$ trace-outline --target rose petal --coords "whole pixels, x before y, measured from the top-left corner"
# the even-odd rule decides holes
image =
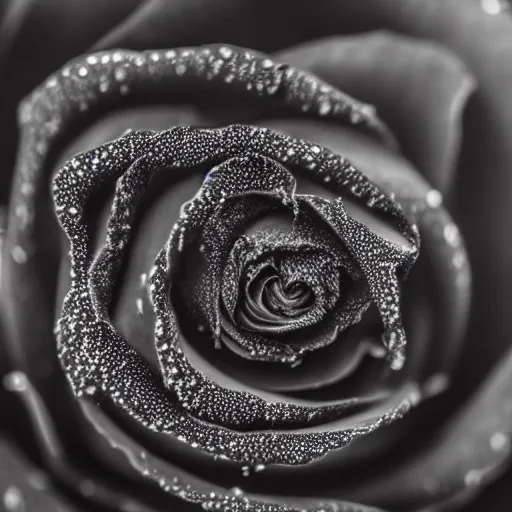
[[[409,190],[409,187],[404,187],[404,190]],[[354,143],[352,142],[354,141],[350,142],[350,145],[354,146],[353,145]],[[340,138],[336,137],[337,140]],[[413,188],[414,190],[414,187]]]
[[[256,394],[253,388],[279,392],[321,389],[345,379],[355,373],[366,356],[383,357],[382,348],[380,340],[368,339],[362,339],[361,331],[355,326],[355,332],[351,332],[338,343],[333,344],[307,355],[299,365],[289,366],[278,364],[267,364],[242,360],[237,356],[231,356],[223,351],[219,352],[209,347],[191,345],[199,354],[201,361],[207,361],[243,385],[247,385]],[[365,392],[359,387],[353,388],[344,384],[343,391],[343,397],[361,395]],[[189,343],[182,345],[189,359],[194,356],[188,352]],[[370,385],[371,379],[364,381],[371,387],[379,386],[375,381]],[[195,368],[201,368],[201,362],[193,362]],[[378,377],[374,374],[376,382]]]
[[[35,468],[30,469],[31,473],[25,476],[30,484],[38,491],[48,493],[50,498],[56,495],[49,486],[50,480],[73,496],[75,504],[77,498],[81,504],[84,499],[95,506],[113,508],[125,507],[138,512],[155,512],[151,505],[159,501],[152,496],[146,498],[147,505],[139,501],[138,496],[145,491],[136,485],[128,489],[114,481],[105,480],[102,470],[82,452],[79,456],[84,464],[76,466],[70,465],[69,460],[71,451],[64,445],[54,422],[55,418],[50,415],[47,406],[29,378],[23,372],[15,371],[5,376],[3,380],[4,388],[20,401],[25,414],[25,419],[31,428],[33,434],[37,441],[37,455],[48,474],[43,474]],[[97,438],[79,412],[81,429],[80,427],[81,440],[88,443],[90,448],[96,449]],[[129,474],[126,469],[118,465],[116,469],[124,475]],[[119,464],[118,459],[114,456],[109,458],[110,463]],[[4,441],[0,439],[0,453],[2,450]],[[1,466],[0,468],[0,484],[2,483]],[[18,467],[15,460],[13,470]],[[12,455],[8,452],[6,460]]]
[[[36,510],[42,512],[78,512],[83,509],[53,488],[48,480],[48,476],[27,460],[25,456],[10,442],[2,438],[0,442],[0,461],[0,497],[6,511],[13,511]]]
[[[0,159],[4,170],[1,175],[0,197],[3,204],[7,203],[10,180],[13,175],[8,171],[14,167],[18,132],[12,128],[16,125],[16,110],[19,103],[38,83],[68,60],[85,51],[103,34],[122,20],[135,9],[141,0],[116,0],[106,3],[99,0],[93,0],[87,4],[71,3],[65,0],[54,0],[41,2],[30,0],[15,0],[10,2],[2,1],[2,6],[9,7],[0,26],[0,76],[4,77],[1,84],[0,105],[0,122],[2,137],[0,148]]]
[[[415,258],[416,248],[404,248],[380,239],[366,226],[348,216],[341,200],[330,202],[318,197],[310,197],[307,202],[312,208],[345,242],[364,272],[374,301],[381,315],[384,327],[383,341],[390,353],[392,369],[401,369],[405,361],[405,348],[406,338],[402,323],[400,311],[400,288],[399,273],[412,264],[411,258]]]
[[[278,53],[280,60],[304,66],[333,84],[349,91],[376,106],[380,114],[389,124],[398,138],[405,156],[421,171],[435,188],[444,192],[452,181],[460,144],[462,114],[469,96],[474,89],[474,80],[461,61],[446,49],[431,43],[382,32],[376,34],[347,37],[336,37],[304,44]]]
[[[512,67],[509,56],[512,44],[511,21],[509,12],[494,16],[484,13],[480,1],[474,0],[463,7],[455,0],[449,0],[439,11],[427,2],[411,2],[400,19],[396,21],[397,28],[424,37],[428,37],[447,45],[460,55],[478,80],[479,88],[466,118],[464,143],[459,176],[453,198],[462,231],[466,234],[475,277],[474,284],[474,301],[464,359],[458,367],[461,396],[467,395],[468,387],[474,388],[507,350],[512,336],[512,325],[509,314],[512,301],[512,244],[506,219],[512,218],[512,204],[509,197],[512,186],[512,149],[510,143],[512,131],[512,106],[506,94],[512,79]],[[481,347],[481,339],[489,340],[484,351]],[[480,37],[474,37],[477,30]]]
[[[452,422],[430,439],[422,453],[412,457],[388,477],[382,478],[365,488],[355,489],[351,496],[357,496],[361,491],[370,502],[389,503],[393,502],[395,493],[400,492],[402,506],[416,507],[451,496],[469,487],[479,486],[493,479],[503,468],[510,456],[510,441],[512,433],[512,404],[509,391],[512,385],[512,353],[509,353],[486,380],[482,388],[473,399],[468,402]]]
[[[221,509],[227,512],[236,512],[248,509],[252,512],[320,512],[327,505],[335,505],[338,512],[379,512],[375,508],[338,500],[327,500],[320,499],[303,502],[299,500],[284,500],[277,498],[246,493],[240,488],[225,489],[195,476],[149,452],[129,437],[93,405],[84,402],[82,406],[86,416],[100,435],[106,438],[110,446],[110,450],[120,450],[128,463],[140,473],[141,477],[155,481],[160,486],[161,490],[169,495],[176,495],[189,502],[202,504],[204,509]]]

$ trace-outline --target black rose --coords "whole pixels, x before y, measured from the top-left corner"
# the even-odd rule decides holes
[[[407,134],[402,115],[416,104],[380,97],[367,79],[359,92],[346,80],[347,89],[357,97],[375,100],[394,134],[369,107],[333,86],[343,83],[321,63],[344,52],[323,54],[335,41],[270,57],[227,44],[138,52],[120,50],[94,53],[71,62],[46,80],[20,107],[21,133],[16,177],[11,202],[4,269],[5,337],[12,371],[3,380],[16,426],[28,413],[38,446],[29,450],[62,489],[98,505],[117,508],[170,506],[228,510],[370,510],[372,506],[409,510],[434,502],[439,508],[461,503],[501,467],[508,450],[508,432],[493,401],[502,397],[503,376],[491,381],[477,403],[440,427],[440,419],[460,396],[460,386],[445,394],[463,333],[469,298],[469,268],[461,234],[442,206],[443,171],[454,160],[457,132],[454,119],[437,127],[447,140],[434,136],[424,103],[418,109],[428,128]],[[435,54],[441,70],[449,67],[454,86],[444,81],[438,111],[446,100],[456,115],[472,87],[471,78]],[[420,166],[436,189],[427,184],[400,155],[395,136],[406,155]],[[106,113],[107,118],[62,152],[75,133]],[[367,48],[395,48],[387,35],[365,40]],[[460,439],[485,439],[474,458]],[[293,62],[317,69],[327,82],[292,67]],[[162,10],[148,8],[141,26]],[[48,187],[52,167],[56,167],[51,202]],[[357,50],[357,41],[347,41],[347,51]],[[358,72],[347,59],[348,77]],[[454,468],[449,478],[437,472]],[[421,98],[432,106],[436,96]],[[344,483],[329,482],[338,474]],[[19,441],[31,435],[20,430]]]

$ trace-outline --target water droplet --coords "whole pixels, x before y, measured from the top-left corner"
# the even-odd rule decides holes
[[[227,47],[221,47],[219,50],[219,54],[225,59],[229,59],[232,55],[233,54],[233,50]]]
[[[325,116],[329,114],[331,110],[332,106],[330,102],[327,100],[325,100],[320,104],[319,109],[319,113],[321,116]]]
[[[452,261],[453,265],[458,269],[460,269],[465,265],[466,261],[466,257],[465,253],[463,251],[459,252],[458,252],[453,256]]]
[[[20,203],[15,209],[15,214],[22,226],[23,224],[25,227],[30,220],[30,213],[28,209],[28,206],[24,203]]]
[[[490,15],[498,15],[502,13],[508,9],[508,6],[505,0],[481,0],[481,4],[482,10],[486,13]]]
[[[385,348],[380,345],[374,345],[372,342],[369,347],[369,352],[372,357],[380,359],[384,358],[386,354],[386,352]]]
[[[447,243],[448,243],[453,246],[458,246],[459,244],[460,238],[460,234],[458,228],[455,224],[448,224],[444,227],[443,232],[443,236]]]
[[[5,375],[3,379],[3,385],[6,390],[12,392],[25,392],[28,388],[29,382],[27,377],[25,373],[20,371],[14,371]]]
[[[505,434],[501,432],[497,432],[491,436],[490,440],[490,444],[493,451],[498,452],[508,448],[509,444],[509,437]]]
[[[57,86],[58,84],[57,78],[54,76],[47,80],[46,85],[47,88],[53,88]]]
[[[119,67],[115,69],[114,75],[116,80],[120,82],[125,80],[127,77],[127,71],[125,67]]]
[[[21,512],[26,510],[25,504],[22,493],[20,489],[14,486],[9,486],[4,493],[3,498],[3,504],[6,512]]]
[[[479,485],[481,482],[483,474],[483,471],[478,469],[473,469],[469,471],[468,471],[464,477],[464,484],[469,487]]]
[[[96,392],[96,387],[92,385],[85,388],[85,393],[90,396],[94,395]]]
[[[18,264],[25,264],[27,261],[28,257],[26,251],[21,247],[17,245],[16,244],[11,251],[11,255],[14,261]]]
[[[143,308],[143,302],[142,298],[137,298],[136,301],[136,306],[137,312],[139,316],[143,316],[144,313]]]
[[[397,371],[401,370],[403,367],[405,363],[405,356],[401,353],[397,353],[394,357],[390,365],[392,370]]]
[[[430,208],[437,208],[441,206],[443,201],[443,197],[441,193],[437,190],[433,189],[431,189],[426,195],[425,199],[427,204]]]
[[[375,106],[371,104],[364,104],[360,106],[359,110],[363,116],[370,117],[376,116],[377,112]]]
[[[24,182],[21,186],[21,193],[24,195],[31,195],[34,191],[34,187],[32,183],[28,182]]]
[[[436,373],[429,377],[425,382],[423,387],[423,391],[427,397],[431,397],[436,396],[446,391],[449,386],[449,378],[447,374],[441,373]]]

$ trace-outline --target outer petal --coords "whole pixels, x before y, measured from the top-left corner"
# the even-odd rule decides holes
[[[33,511],[44,512],[79,512],[85,509],[74,503],[51,486],[46,475],[26,459],[24,455],[11,443],[6,439],[0,438],[0,492],[1,502],[6,511],[24,511],[29,512]]]
[[[400,495],[400,507],[412,508],[434,503],[458,494],[468,488],[474,488],[493,479],[502,470],[510,454],[510,437],[512,433],[512,398],[509,393],[512,388],[512,352],[497,367],[484,384],[483,388],[472,401],[468,403],[451,424],[437,433],[429,439],[423,452],[409,461],[388,477],[380,478],[372,485],[349,492],[350,496],[364,495],[367,500],[381,504],[396,503],[396,496]]]
[[[512,218],[512,203],[509,198],[512,187],[512,147],[510,143],[512,136],[512,105],[506,96],[512,82],[512,19],[505,13],[500,16],[492,16],[484,13],[478,0],[473,0],[462,7],[457,0],[444,1],[443,9],[434,9],[434,3],[416,0],[412,2],[404,2],[403,16],[397,22],[397,28],[444,43],[460,55],[478,80],[479,88],[466,118],[464,143],[460,165],[460,173],[453,197],[462,230],[467,234],[469,250],[475,272],[475,299],[464,363],[460,368],[461,385],[467,386],[469,378],[475,385],[485,374],[489,366],[499,358],[510,344],[512,329],[509,312],[512,305],[512,243],[508,219]],[[485,351],[481,349],[481,339],[493,340],[485,346]]]
[[[6,0],[1,2],[0,13],[0,131],[2,137],[0,148],[0,160],[2,164],[0,200],[6,203],[11,175],[9,170],[13,168],[18,133],[13,128],[16,123],[16,108],[21,99],[49,74],[69,59],[85,51],[112,26],[120,23],[142,0],[114,0],[107,2],[100,0],[81,2],[62,0],[37,1],[33,0]]]
[[[335,37],[303,44],[279,53],[280,58],[287,62],[306,67],[329,82],[351,92],[361,99],[373,103],[397,136],[404,153],[427,178],[434,188],[444,191],[452,181],[460,144],[462,114],[468,98],[474,87],[474,80],[461,61],[444,47],[431,42],[419,41],[383,32],[347,37]]]

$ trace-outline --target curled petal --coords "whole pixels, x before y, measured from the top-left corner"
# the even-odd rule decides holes
[[[310,197],[308,202],[314,210],[326,220],[340,235],[361,266],[369,284],[371,292],[381,314],[385,330],[383,337],[384,342],[390,353],[391,364],[393,369],[401,369],[405,360],[404,349],[406,340],[400,314],[400,295],[399,274],[408,270],[414,261],[417,253],[417,247],[400,247],[378,237],[365,226],[348,216],[341,201],[329,202],[316,197]]]

